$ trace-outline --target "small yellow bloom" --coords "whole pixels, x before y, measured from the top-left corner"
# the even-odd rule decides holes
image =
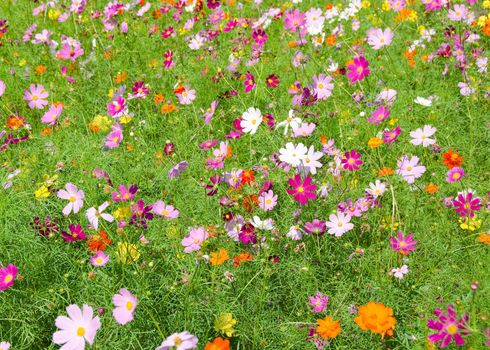
[[[127,219],[131,217],[131,208],[128,206],[123,206],[119,207],[112,213],[114,217],[118,220],[122,220]]]
[[[374,149],[375,148],[376,148],[383,144],[383,140],[381,138],[377,137],[372,137],[368,142],[368,146]]]
[[[60,17],[61,13],[58,9],[52,9],[48,10],[48,18],[52,20],[56,20]]]
[[[117,246],[116,257],[117,255],[117,261],[124,264],[130,264],[137,261],[139,259],[140,255],[138,248],[135,244],[133,244],[125,242],[119,242]]]
[[[490,0],[486,0],[484,1],[483,2],[483,8],[488,9],[486,8],[490,8]]]
[[[25,59],[21,59],[19,62],[19,66],[21,67],[25,66],[27,62],[26,61]]]
[[[393,118],[389,120],[389,124],[392,126],[394,126],[398,121],[398,119],[397,118]]]
[[[366,9],[370,7],[371,5],[371,3],[367,0],[363,0],[361,4],[362,8]]]
[[[386,0],[382,5],[382,9],[385,11],[390,11],[390,5]]]
[[[224,333],[227,337],[231,337],[235,334],[234,333],[233,327],[237,322],[233,317],[232,313],[223,313],[215,320],[214,327],[217,332],[219,332]]]
[[[35,191],[35,197],[38,198],[47,198],[50,194],[48,188],[44,185],[43,184],[40,188]]]
[[[132,117],[127,115],[126,116],[122,116],[120,119],[120,123],[123,124],[128,124],[132,119]]]
[[[460,226],[463,230],[475,231],[475,230],[480,228],[481,226],[482,220],[477,218],[476,214],[473,218],[459,218]]]

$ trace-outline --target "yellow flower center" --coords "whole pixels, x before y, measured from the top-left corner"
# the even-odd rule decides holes
[[[461,177],[460,173],[454,173],[453,175],[453,179],[457,179],[456,180],[460,178]]]
[[[6,283],[8,283],[12,281],[13,277],[11,274],[9,274],[5,276],[4,281]]]
[[[32,98],[33,102],[34,101],[38,100],[38,96],[37,95],[33,95]]]
[[[77,336],[81,337],[84,336],[85,332],[85,328],[83,327],[79,327],[77,330]]]
[[[96,261],[97,264],[101,264],[103,261],[101,258],[97,258]]]
[[[133,303],[130,301],[129,300],[126,304],[126,308],[129,312],[133,307]]]
[[[161,213],[163,213],[161,214],[165,216],[169,215],[169,211],[164,209],[164,211],[163,209]]]
[[[177,347],[178,346],[183,342],[180,337],[175,337],[174,339],[174,343]]]
[[[455,334],[456,333],[458,328],[456,324],[452,323],[454,324],[449,325],[447,328],[447,332],[451,335]]]
[[[304,189],[301,185],[299,188],[298,186],[297,192],[302,193],[304,193]]]
[[[69,199],[70,202],[73,203],[76,201],[76,197],[74,196],[70,196]]]
[[[411,171],[412,169],[411,165],[410,167],[409,165],[406,169],[407,171]]]

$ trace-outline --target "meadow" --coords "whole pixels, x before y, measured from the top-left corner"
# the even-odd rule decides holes
[[[0,11],[0,349],[112,349],[204,350],[299,349],[484,349],[490,346],[490,229],[489,222],[490,196],[490,76],[489,71],[490,0],[356,0],[335,2],[308,0],[113,0],[1,0]]]

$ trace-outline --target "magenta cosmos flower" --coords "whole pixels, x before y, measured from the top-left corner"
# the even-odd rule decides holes
[[[16,266],[12,264],[8,264],[8,266],[0,269],[0,291],[4,291],[10,287],[14,284],[14,281],[17,275],[18,270]]]
[[[351,150],[344,153],[344,156],[341,161],[343,168],[350,171],[359,170],[359,168],[363,163],[362,159],[360,161],[361,154],[359,153],[355,150]]]
[[[451,183],[460,181],[463,178],[465,174],[463,169],[459,167],[455,167],[451,169],[450,169],[447,174],[446,179],[447,182]]]
[[[306,22],[305,14],[296,9],[295,10],[291,10],[287,12],[286,12],[285,16],[284,21],[285,22],[284,29],[288,30],[291,32],[296,32],[298,28],[299,27],[303,26]]]
[[[467,326],[469,319],[468,315],[465,313],[462,317],[457,320],[457,316],[453,305],[448,305],[447,310],[447,314],[443,312],[439,307],[433,311],[439,320],[429,319],[427,323],[428,328],[436,331],[436,333],[430,334],[427,339],[433,343],[440,342],[439,347],[443,348],[448,346],[453,339],[457,347],[465,345],[462,336],[469,334]]]
[[[481,207],[481,203],[480,198],[474,196],[473,190],[464,191],[459,193],[456,199],[454,199],[453,204],[457,213],[458,213],[463,217],[467,216],[474,217],[474,211],[478,211]]]
[[[298,202],[303,205],[307,203],[308,201],[317,198],[315,193],[316,189],[316,185],[312,181],[311,177],[306,176],[303,182],[300,175],[296,174],[294,178],[290,178],[288,182],[292,189],[287,190],[287,194],[294,195],[294,200]]]
[[[78,190],[76,186],[71,183],[67,183],[65,186],[65,190],[59,190],[56,197],[70,201],[64,208],[62,212],[66,216],[70,214],[73,210],[73,213],[78,213],[80,209],[83,205],[84,193],[82,190]]]
[[[362,56],[353,59],[353,63],[349,64],[346,68],[350,71],[347,74],[347,78],[350,79],[351,84],[353,84],[357,81],[362,81],[365,77],[370,75],[370,71],[368,67],[369,66],[369,62]]]
[[[156,350],[188,350],[197,348],[198,338],[186,331],[179,333],[175,333],[166,338],[159,347],[156,348]]]
[[[200,227],[191,229],[191,230],[187,236],[182,239],[181,243],[184,247],[184,252],[186,253],[190,253],[194,251],[198,251],[199,250],[202,243],[203,242],[208,238],[208,234],[205,230],[203,226]]]
[[[85,342],[87,342],[91,345],[93,344],[97,331],[101,326],[100,318],[97,316],[93,317],[93,308],[85,304],[84,303],[82,311],[77,305],[71,304],[66,309],[68,316],[58,316],[55,322],[56,326],[59,330],[53,334],[53,342],[59,345],[63,345],[61,349],[80,350],[85,350]]]
[[[245,92],[247,92],[247,93],[254,89],[256,85],[255,84],[254,75],[249,72],[248,71],[245,75],[245,79],[243,83],[245,88]]]
[[[119,146],[123,139],[123,133],[122,126],[118,123],[114,123],[111,127],[112,131],[107,135],[105,143],[105,146],[111,149]]]
[[[311,312],[322,313],[328,304],[329,299],[328,296],[321,294],[323,293],[317,292],[315,296],[309,296],[309,300],[308,305],[313,306],[313,310],[312,308]]]
[[[61,236],[62,236],[64,241],[69,242],[73,242],[87,239],[84,231],[81,225],[70,224],[69,227],[69,233],[64,231],[62,231]]]
[[[115,308],[112,313],[114,318],[119,325],[124,325],[128,323],[134,319],[134,314],[136,307],[138,303],[136,297],[129,292],[126,288],[119,289],[119,293],[114,295],[112,299]]]
[[[112,192],[112,201],[116,202],[123,201],[129,201],[133,200],[135,195],[139,188],[135,185],[130,185],[129,188],[124,185],[119,185],[118,188],[119,192],[115,191]]]
[[[31,109],[33,108],[42,109],[49,103],[46,99],[49,95],[49,94],[42,85],[31,84],[28,91],[26,88],[24,91],[24,100],[28,101],[28,105]]]
[[[416,245],[417,241],[413,239],[413,234],[411,233],[404,237],[403,233],[400,230],[397,234],[397,237],[390,237],[390,246],[394,251],[399,253],[403,255],[409,255],[411,251],[417,250],[416,249]]]

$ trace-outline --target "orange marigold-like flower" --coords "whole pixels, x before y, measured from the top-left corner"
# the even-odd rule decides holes
[[[478,237],[478,241],[487,245],[490,245],[490,234],[488,233],[480,233]]]
[[[394,174],[394,172],[392,168],[388,167],[384,167],[379,171],[378,176],[381,177],[392,175]]]
[[[230,344],[229,340],[219,337],[215,339],[214,338],[213,342],[207,343],[204,349],[205,350],[229,350],[230,348]]]
[[[217,266],[221,265],[229,259],[228,251],[226,249],[222,248],[220,248],[219,251],[215,252],[212,252],[210,255],[210,261],[213,266]]]
[[[112,243],[112,241],[108,236],[102,229],[98,234],[93,235],[87,242],[89,246],[88,252],[92,251],[95,253],[99,251],[103,251],[107,246],[108,245]]]
[[[242,171],[242,179],[241,181],[242,185],[249,184],[255,180],[254,173],[256,173],[252,170],[248,170],[246,169]]]
[[[234,265],[233,265],[235,268],[239,266],[242,262],[248,261],[252,261],[253,257],[250,253],[246,252],[243,252],[238,256],[233,257],[234,263]]]
[[[366,305],[360,306],[358,310],[359,316],[354,319],[354,320],[363,331],[369,330],[374,333],[380,334],[383,339],[385,335],[392,336],[393,334],[393,330],[396,324],[396,320],[393,316],[393,310],[382,303],[375,303],[371,301]]]
[[[326,339],[334,339],[341,332],[341,328],[339,324],[341,322],[338,320],[334,320],[331,316],[327,316],[323,319],[317,319],[318,326],[317,327],[315,331],[318,334],[323,338]]]
[[[439,186],[436,185],[432,183],[429,184],[425,186],[424,192],[431,194],[432,194],[436,193],[439,189]]]
[[[372,137],[368,142],[368,146],[372,148],[376,148],[383,144],[383,140],[381,138],[377,137]]]
[[[442,155],[444,165],[449,169],[451,169],[457,166],[463,165],[463,161],[464,157],[460,156],[458,152],[451,149],[450,149]]]

